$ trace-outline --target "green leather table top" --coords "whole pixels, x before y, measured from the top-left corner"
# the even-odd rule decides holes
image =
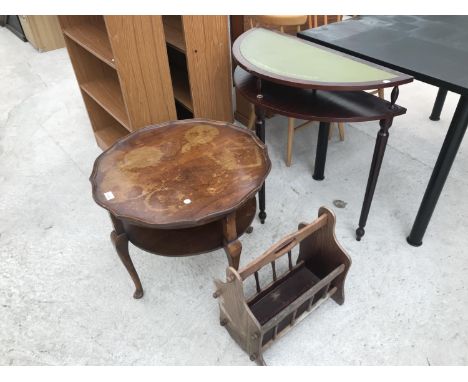
[[[243,57],[236,57],[241,65],[258,73],[292,82],[297,81],[337,84],[338,82],[341,86],[377,83],[377,87],[389,87],[396,81],[401,80],[401,74],[397,72],[374,65],[327,49],[291,36],[261,28],[257,28],[248,31],[241,36],[234,52],[235,56],[239,54]]]

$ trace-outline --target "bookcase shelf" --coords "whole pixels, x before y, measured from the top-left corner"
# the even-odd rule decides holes
[[[72,40],[97,57],[110,66],[115,68],[114,58],[110,43],[103,18],[98,16],[62,16],[62,18],[68,19],[75,17],[78,19],[72,19],[72,23],[68,24],[68,26],[62,29],[64,35]]]
[[[106,150],[108,148],[119,139],[125,136],[129,133],[126,129],[119,125],[116,122],[103,127],[98,130],[94,132],[96,141],[98,145],[102,150]]]
[[[181,16],[163,16],[163,20],[165,36],[167,44],[182,52],[186,52],[186,47],[183,29],[182,20]]]
[[[82,92],[83,98],[89,114],[96,141],[99,147],[103,150],[105,150],[113,144],[117,140],[128,134],[130,132],[114,118],[92,98],[86,93]]]
[[[167,50],[170,69],[172,86],[173,86],[174,96],[175,100],[179,102],[182,106],[188,110],[193,114],[194,110],[188,71],[186,54],[174,48],[168,44],[168,50]]]
[[[193,113],[193,103],[191,98],[190,89],[190,85],[187,72],[179,68],[175,67],[171,69],[171,76],[175,99],[181,103],[182,105]]]
[[[110,78],[101,78],[91,82],[84,83],[80,85],[81,89],[97,102],[98,104],[121,124],[130,130],[130,125],[119,84],[117,79]]]

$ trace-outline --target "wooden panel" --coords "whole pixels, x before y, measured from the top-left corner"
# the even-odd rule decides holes
[[[186,50],[185,40],[183,32],[182,21],[181,16],[163,16],[163,20],[165,36],[166,42],[173,47],[182,52],[185,52]]]
[[[248,126],[250,116],[253,111],[252,106],[252,104],[244,97],[242,95],[236,88],[235,90],[236,102],[235,119],[243,124],[243,125]]]
[[[81,88],[87,93],[116,119],[130,130],[130,125],[116,71],[97,58],[72,40],[66,36],[67,47],[78,82]]]
[[[81,85],[81,89],[91,97],[120,123],[124,126],[129,127],[129,121],[127,116],[123,99],[117,79],[109,78],[100,78],[93,81],[88,82]]]
[[[103,18],[102,16],[58,16],[63,29],[64,34],[110,66],[115,68],[113,55]]]
[[[186,45],[187,63],[195,117],[202,117],[232,122],[233,118],[232,105],[232,84],[230,50],[228,31],[228,16],[182,16]]]
[[[245,301],[242,281],[234,268],[229,267],[226,271],[226,278],[228,279],[225,283],[218,279],[214,281],[216,289],[215,295],[218,299],[220,314],[220,324],[225,326],[230,335],[237,343],[240,347],[250,355],[255,353],[260,354],[261,348],[261,327],[253,314],[250,310]]]
[[[124,136],[129,134],[129,132],[113,118],[89,96],[86,93],[82,92],[83,99],[89,115],[97,144],[103,150],[105,150],[113,144],[117,140]]]
[[[116,121],[112,121],[112,123],[106,126],[101,127],[99,130],[95,131],[95,138],[98,145],[102,150],[106,150],[108,148],[113,144],[119,139],[127,135],[128,131],[123,127],[119,125]]]
[[[150,124],[176,119],[176,112],[167,56],[166,44],[161,16],[105,16],[105,20],[123,93],[124,99],[130,120],[131,129],[135,130]]]
[[[61,31],[57,16],[44,16],[36,15],[34,16],[20,16],[19,18],[25,34],[29,42],[37,49],[42,52],[48,51],[65,47],[65,43]]]

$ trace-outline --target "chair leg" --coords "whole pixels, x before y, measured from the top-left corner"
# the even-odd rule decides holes
[[[331,140],[333,133],[332,135],[333,130],[333,126],[331,123],[329,130],[328,136],[328,140]]]
[[[253,104],[251,104],[251,111],[249,116],[248,125],[249,126],[247,126],[249,130],[253,130],[254,128],[255,120],[256,118],[255,113],[255,109]]]
[[[291,167],[292,157],[292,151],[294,138],[295,126],[295,118],[288,118],[288,129],[287,144],[286,163],[287,167]]]
[[[327,139],[329,132],[330,126],[330,122],[320,122],[318,136],[316,152],[315,166],[314,168],[313,179],[320,181],[324,179],[324,173],[326,158],[328,143],[328,139]]]
[[[344,141],[345,137],[345,131],[344,124],[345,123],[341,122],[339,123],[338,124],[338,125],[340,141]]]
[[[256,123],[255,121],[256,130],[256,134],[259,139],[265,144],[265,110],[258,105],[255,107]],[[258,214],[261,224],[264,224],[267,215],[265,211],[266,207],[265,194],[265,184],[264,182],[261,188],[258,193],[259,214]]]
[[[378,94],[379,98],[384,99],[385,97],[384,93],[384,89],[383,88],[379,88],[381,89],[378,89]]]

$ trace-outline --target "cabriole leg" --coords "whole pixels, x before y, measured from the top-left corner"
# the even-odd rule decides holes
[[[223,233],[224,249],[226,253],[228,260],[229,266],[230,266],[237,270],[239,267],[241,251],[242,251],[242,245],[238,239],[237,235],[236,220],[236,213],[234,212],[225,217],[222,222],[223,228]]]
[[[115,247],[118,255],[131,277],[135,285],[135,291],[133,295],[134,299],[140,299],[143,295],[143,291],[141,283],[132,261],[129,254],[128,247],[128,239],[126,233],[117,234],[114,230],[111,234],[111,240]]]
[[[224,248],[228,259],[229,266],[230,266],[237,270],[239,269],[241,250],[242,252],[242,246],[239,240],[236,240],[232,242],[227,244],[226,244]]]

